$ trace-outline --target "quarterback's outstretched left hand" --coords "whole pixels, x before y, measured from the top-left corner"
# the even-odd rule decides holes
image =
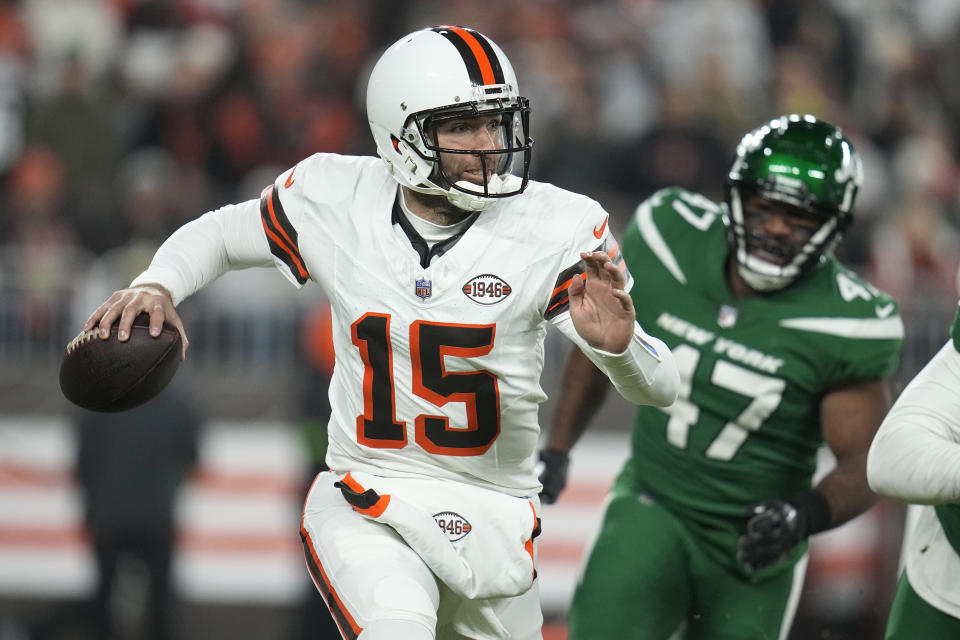
[[[602,252],[582,252],[581,256],[586,266],[584,277],[573,277],[569,289],[570,315],[577,332],[594,348],[613,353],[621,353],[626,350],[633,335],[636,316],[631,298],[624,289],[625,277],[622,271],[613,264],[609,256]]]

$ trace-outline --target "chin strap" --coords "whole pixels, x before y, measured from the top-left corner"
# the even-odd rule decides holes
[[[483,191],[479,186],[468,181],[460,180],[455,185],[466,191],[451,188],[445,193],[449,202],[458,208],[469,211],[482,211],[493,203],[493,198],[482,195]],[[496,195],[502,192],[507,181],[495,174],[490,177],[487,182],[487,193]]]
[[[738,261],[737,268],[740,275],[749,286],[756,291],[765,292],[777,291],[786,287],[793,282],[793,279],[782,276],[767,275],[753,270],[742,263]]]

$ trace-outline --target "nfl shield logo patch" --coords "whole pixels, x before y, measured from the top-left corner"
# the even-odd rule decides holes
[[[729,305],[723,304],[720,309],[717,320],[718,325],[723,328],[729,328],[735,325],[737,321],[737,315],[738,313],[736,308]]]
[[[425,300],[432,296],[432,281],[423,278],[415,280],[415,295],[423,300]]]

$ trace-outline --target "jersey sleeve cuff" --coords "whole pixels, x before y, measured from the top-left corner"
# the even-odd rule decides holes
[[[164,267],[151,266],[134,279],[130,285],[132,287],[153,284],[158,284],[164,287],[171,295],[174,306],[178,306],[187,296],[186,289],[179,274],[175,269]]]
[[[633,336],[626,350],[618,355],[585,345],[588,357],[607,374],[611,381],[623,397],[637,404],[653,404],[659,406],[667,406],[674,401],[679,391],[679,375],[669,349],[661,341],[646,334],[639,324],[635,324]]]

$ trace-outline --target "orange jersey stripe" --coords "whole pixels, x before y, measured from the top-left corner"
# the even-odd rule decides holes
[[[301,277],[306,279],[310,277],[302,262],[299,252],[296,248],[296,244],[292,241],[283,229],[278,220],[274,208],[273,198],[274,192],[273,185],[268,186],[269,192],[266,197],[268,210],[274,226],[287,242],[284,242],[274,234],[273,235],[267,227],[266,221],[261,220],[266,233],[273,238],[276,243],[289,255],[294,262]]]
[[[547,312],[548,312],[554,309],[559,306],[561,306],[569,302],[569,296],[565,296],[560,300],[549,307],[548,306]]]
[[[294,263],[301,277],[308,279],[309,275],[296,255],[284,242],[282,238],[268,228],[266,221],[261,220],[264,230],[268,237],[276,243],[284,253],[288,255]]]
[[[554,289],[551,294],[551,298],[559,294],[568,289],[571,283],[572,277]],[[581,273],[577,275],[579,275],[582,280],[586,280],[586,273]]]
[[[308,567],[317,571],[311,571],[311,575],[316,583],[321,595],[327,595],[332,602],[326,602],[345,638],[357,638],[363,630],[344,605],[329,579],[320,562],[311,537],[305,527],[301,526],[301,535],[303,539],[305,551],[308,555]],[[349,631],[345,630],[341,620],[349,626]]]

